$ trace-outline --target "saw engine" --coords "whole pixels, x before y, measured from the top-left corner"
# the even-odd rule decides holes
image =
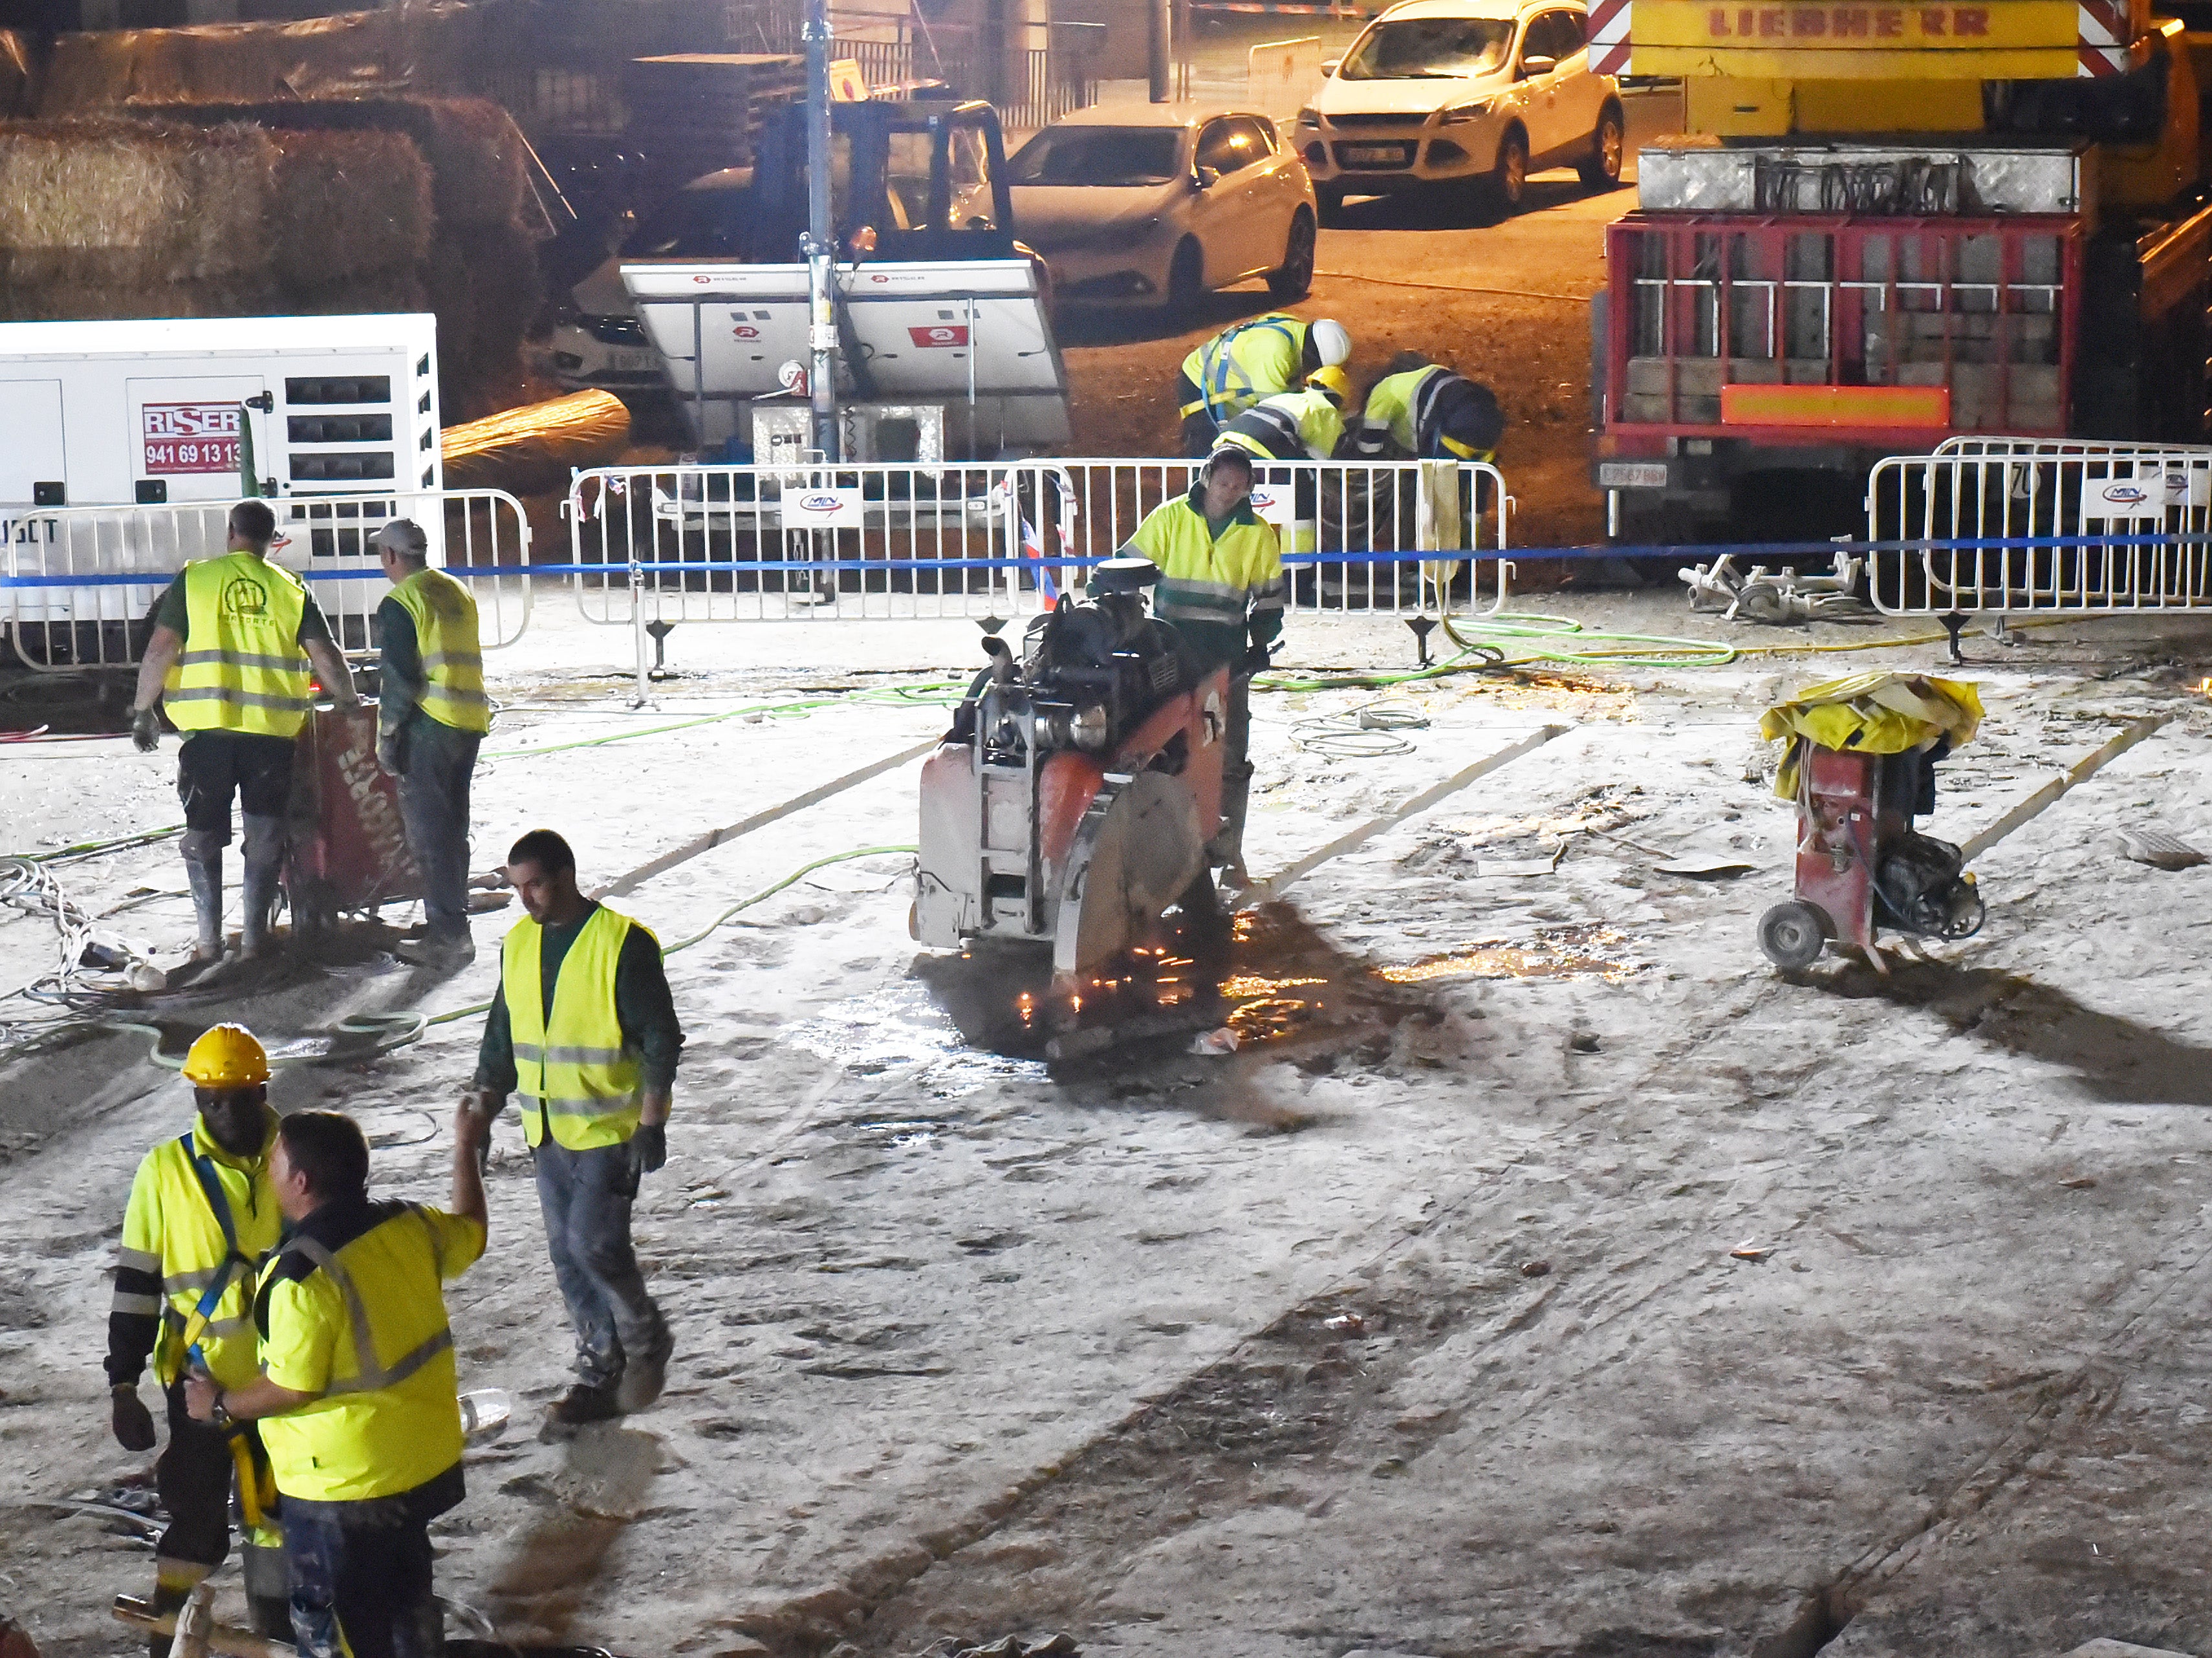
[[[1159,575],[1148,560],[1110,559],[1091,572],[1089,600],[1063,600],[1029,625],[1019,657],[996,637],[984,642],[992,660],[957,708],[952,727],[923,768],[913,936],[924,944],[951,950],[980,940],[1049,944],[1057,987],[1077,990],[1116,957],[1145,941],[1170,908],[1213,901],[1206,847],[1218,829],[1228,701],[1227,669],[1201,670],[1174,629],[1147,614],[1144,592]]]

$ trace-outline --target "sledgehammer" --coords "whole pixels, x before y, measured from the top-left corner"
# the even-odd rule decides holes
[[[214,1621],[211,1612],[212,1589],[204,1585],[197,1588],[180,1614],[156,1613],[145,1599],[119,1594],[113,1603],[112,1616],[118,1621],[149,1633],[168,1634],[173,1636],[173,1658],[205,1658],[209,1653],[225,1655],[227,1658],[297,1658],[295,1646]]]

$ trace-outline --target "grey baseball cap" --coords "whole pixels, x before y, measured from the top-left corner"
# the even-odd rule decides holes
[[[420,525],[409,519],[396,519],[387,522],[377,531],[373,539],[375,545],[409,556],[422,556],[427,552],[427,535]]]

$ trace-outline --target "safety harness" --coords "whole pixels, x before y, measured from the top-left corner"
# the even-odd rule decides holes
[[[194,1174],[225,1241],[226,1257],[210,1281],[184,1330],[187,1363],[204,1375],[212,1375],[201,1343],[229,1285],[252,1272],[255,1264],[240,1250],[233,1216],[211,1159],[198,1150],[193,1133],[187,1131],[178,1142]],[[259,1527],[274,1508],[276,1496],[271,1468],[244,1424],[231,1427],[228,1442],[238,1473],[241,1507],[248,1527]]]

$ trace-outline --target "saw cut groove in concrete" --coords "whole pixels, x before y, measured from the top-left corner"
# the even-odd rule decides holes
[[[2071,789],[2092,777],[2109,762],[2154,734],[2175,716],[2168,714],[2148,716],[2134,721],[2081,761],[2051,780],[2008,811],[1993,824],[1968,839],[1960,848],[1964,860],[1970,861],[2039,815]]]
[[[1563,725],[1545,725],[1516,743],[1483,759],[1291,864],[1281,872],[1247,890],[1240,898],[1240,908],[1249,908],[1280,896],[1284,890],[1326,861],[1358,847],[1372,837],[1424,811],[1487,774],[1561,736],[1572,728]]]
[[[614,882],[589,894],[593,899],[625,896],[647,880],[726,843],[831,798],[839,793],[903,765],[938,747],[939,738],[933,737],[730,825],[710,830],[617,878]]]

